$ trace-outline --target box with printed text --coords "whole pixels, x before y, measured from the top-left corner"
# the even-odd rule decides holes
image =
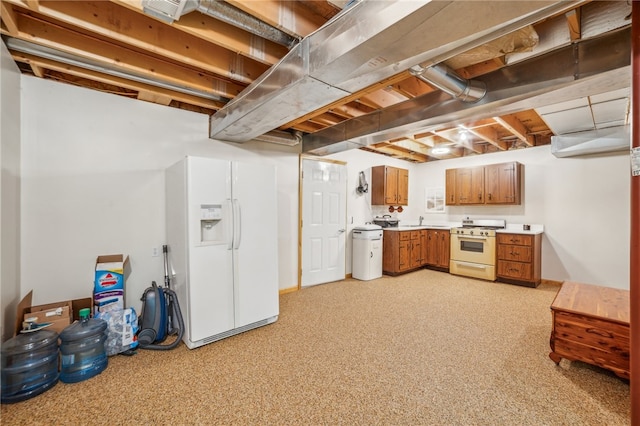
[[[95,313],[104,311],[109,305],[115,305],[121,309],[125,309],[125,283],[129,265],[129,257],[121,254],[114,255],[102,255],[97,257],[95,266],[94,289],[94,311]]]

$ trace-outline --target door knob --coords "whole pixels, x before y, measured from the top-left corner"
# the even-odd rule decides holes
[[[345,229],[340,229],[339,228],[338,233],[344,233],[345,231]]]

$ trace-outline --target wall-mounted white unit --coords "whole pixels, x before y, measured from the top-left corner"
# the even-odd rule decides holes
[[[630,150],[630,126],[617,126],[604,129],[582,132],[551,137],[551,153],[557,157],[570,157],[574,156]]]
[[[184,342],[191,349],[276,321],[279,313],[278,289],[277,200],[275,168],[264,164],[246,164],[209,158],[187,157],[166,170],[166,205],[167,239],[170,261],[175,273],[173,281],[185,322]]]

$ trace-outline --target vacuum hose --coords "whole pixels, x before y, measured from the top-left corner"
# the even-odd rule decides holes
[[[183,337],[184,333],[184,323],[177,295],[174,291],[168,288],[162,288],[167,302],[167,306],[172,307],[173,315],[169,315],[178,321],[177,333],[178,332],[176,339],[171,343],[166,345],[154,344],[140,345],[140,349],[161,350],[169,350],[175,348],[179,344]]]

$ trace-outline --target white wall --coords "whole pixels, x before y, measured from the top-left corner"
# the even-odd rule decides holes
[[[208,139],[208,116],[34,78],[23,75],[22,158],[22,270],[21,291],[23,295],[33,288],[35,304],[91,295],[95,257],[101,254],[124,253],[130,255],[131,273],[127,280],[126,304],[139,310],[141,294],[153,281],[163,282],[163,256],[152,257],[152,247],[161,247],[165,238],[165,216],[164,169],[188,154],[250,162],[267,162],[277,166],[279,220],[278,227],[280,289],[297,287],[298,173],[298,154],[296,148],[265,144],[228,144]]]
[[[351,150],[328,157],[347,163],[347,229],[346,254],[346,272],[351,274],[352,266],[352,249],[351,232],[356,226],[371,222],[374,217],[387,214],[402,221],[417,220],[419,213],[418,203],[411,202],[402,212],[389,212],[387,207],[379,206],[371,206],[371,191],[360,195],[356,190],[359,184],[359,172],[364,172],[371,190],[371,167],[382,165],[387,165],[402,168],[409,170],[409,201],[417,199],[417,192],[413,178],[415,165],[405,161],[379,155],[360,150]]]
[[[0,165],[1,169],[0,180],[0,301],[2,312],[0,319],[0,337],[3,341],[12,336],[15,318],[15,310],[20,300],[20,72],[4,44],[0,41]]]
[[[409,182],[410,187],[409,206],[400,216],[401,220],[417,221],[419,215],[425,216],[425,222],[458,222],[468,215],[472,218],[504,218],[509,223],[543,224],[546,228],[542,240],[542,278],[553,280],[571,280],[620,288],[629,289],[630,181],[630,163],[628,153],[558,159],[550,153],[550,145],[533,148],[419,164],[400,162],[399,166],[410,169]],[[518,161],[524,164],[524,197],[521,206],[447,206],[444,214],[424,214],[424,188],[429,187],[445,187],[445,169],[505,162]],[[333,155],[332,158],[349,162],[349,189],[357,185],[357,171],[373,160],[371,153],[355,150]],[[365,198],[361,197],[348,203],[348,214],[360,222],[370,220],[371,216]],[[377,157],[377,162],[398,166],[398,160]]]
[[[127,304],[139,308],[139,297],[152,280],[163,281],[162,257],[151,257],[151,249],[164,243],[164,169],[185,154],[207,156],[244,161],[267,161],[278,166],[279,254],[280,289],[297,287],[298,175],[298,157],[296,148],[264,144],[228,144],[207,139],[208,116],[22,76],[22,197],[21,296],[34,289],[34,304],[86,296],[91,294],[94,258],[99,254],[126,253],[131,256],[132,272],[127,282]],[[568,279],[623,288],[629,288],[629,155],[615,155],[586,158],[556,159],[547,146],[516,151],[421,164],[415,164],[356,150],[330,156],[348,163],[348,199],[347,210],[349,229],[388,212],[382,207],[370,207],[370,194],[360,195],[355,192],[359,171],[365,171],[369,182],[371,166],[386,164],[409,169],[409,206],[401,213],[391,214],[406,223],[416,221],[421,214],[430,222],[457,221],[468,215],[477,218],[505,218],[510,223],[542,223],[546,229],[543,239],[543,278],[555,280]],[[517,160],[525,165],[524,201],[521,206],[471,207],[447,207],[445,214],[424,214],[424,188],[444,186],[444,169],[473,165],[503,162]],[[347,273],[351,270],[351,240],[347,244]]]

